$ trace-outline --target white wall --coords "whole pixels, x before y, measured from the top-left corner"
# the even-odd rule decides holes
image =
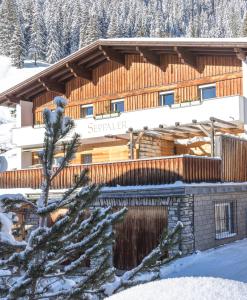
[[[16,149],[12,149],[0,155],[0,172],[13,170],[17,169],[21,169],[21,160],[22,162],[21,155],[21,148],[14,148]]]
[[[21,167],[23,169],[30,167],[32,164],[32,152],[22,152],[22,156]]]
[[[119,117],[96,120],[93,118],[75,120],[75,131],[80,134],[82,139],[88,139],[100,137],[104,137],[106,135],[114,135],[125,134],[127,130],[131,127],[135,130],[141,129],[145,126],[147,126],[151,129],[157,127],[161,124],[165,126],[173,125],[177,122],[184,123],[191,123],[193,119],[200,121],[205,121],[212,117],[214,117],[228,121],[239,120],[243,121],[247,124],[247,120],[244,113],[242,116],[242,109],[246,109],[246,104],[247,100],[239,96],[232,96],[204,101],[203,103],[198,103],[194,102],[192,106],[191,104],[186,102],[184,107],[174,107],[172,108],[167,106],[122,113]],[[43,144],[44,132],[44,128],[23,127],[23,128],[13,130],[13,141],[17,146],[26,147],[40,146]]]
[[[20,104],[17,105],[16,110],[17,127],[33,126],[31,125],[33,125],[33,102],[23,101],[21,99]]]

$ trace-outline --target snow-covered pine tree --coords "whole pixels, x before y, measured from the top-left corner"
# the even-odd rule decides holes
[[[247,37],[247,12],[244,17],[243,25],[242,30],[242,35],[243,37]]]
[[[102,37],[100,26],[100,22],[97,11],[97,8],[95,4],[93,4],[90,10],[89,21],[86,27],[85,36],[85,40],[86,44],[89,44],[95,41],[100,38]]]
[[[57,0],[55,0],[49,4],[50,13],[50,18],[48,21],[47,29],[48,33],[48,37],[47,50],[46,58],[49,63],[54,63],[61,59],[62,58],[64,54],[64,50],[62,46],[62,26],[63,21],[61,9],[61,3]]]
[[[99,298],[115,293],[122,289],[140,283],[135,277],[144,271],[153,270],[151,280],[159,277],[158,266],[171,260],[175,257],[164,258],[164,254],[175,245],[177,234],[183,226],[179,223],[172,233],[162,236],[160,243],[137,267],[125,273],[120,277],[116,277],[114,267],[112,266],[111,251],[114,239],[114,234],[112,229],[116,223],[121,220],[126,212],[125,208],[113,213],[110,207],[106,208],[95,207],[96,199],[100,192],[100,187],[93,184],[89,184],[88,171],[84,169],[79,176],[73,186],[69,189],[58,199],[53,199],[50,194],[50,190],[55,179],[63,170],[73,157],[79,142],[79,137],[76,133],[72,138],[69,134],[73,128],[74,124],[70,118],[64,116],[64,109],[66,102],[62,97],[55,97],[56,111],[45,109],[43,114],[45,127],[44,150],[40,152],[40,157],[43,168],[43,182],[41,186],[41,194],[38,200],[33,202],[20,195],[9,195],[1,196],[0,200],[4,213],[0,212],[0,221],[5,235],[0,235],[0,247],[1,251],[0,266],[0,277],[3,272],[11,270],[12,278],[7,280],[0,280],[0,295],[8,300],[21,299],[26,300],[47,299],[91,299],[92,295]],[[29,206],[30,210],[39,217],[39,223],[37,227],[32,229],[26,242],[16,242],[10,231],[10,224],[5,214],[18,211],[22,205]],[[57,146],[66,136],[70,136],[71,140],[67,144],[64,156],[57,167],[53,168],[54,155]],[[48,228],[48,220],[50,215],[61,212],[60,216]],[[90,265],[86,269],[84,263],[90,259]],[[144,282],[151,279],[145,276]],[[70,279],[76,274],[75,280]]]
[[[28,53],[29,57],[33,59],[36,66],[36,64],[38,59],[43,60],[45,60],[46,56],[46,30],[44,22],[42,15],[42,7],[39,0],[37,0],[34,6],[33,17],[31,28],[30,39]]]
[[[4,0],[1,5],[0,12],[0,53],[4,55],[10,56],[13,60],[15,65],[19,67],[22,63],[22,57],[21,53],[26,54],[23,51],[23,39],[18,10],[17,9],[17,4],[15,0]],[[19,57],[18,62],[12,57]]]
[[[22,68],[24,64],[25,52],[24,40],[22,32],[20,26],[16,26],[11,40],[11,44],[10,55],[12,62],[12,64],[18,68]]]

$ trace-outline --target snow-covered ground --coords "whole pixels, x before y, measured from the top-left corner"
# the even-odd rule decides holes
[[[247,249],[247,239],[236,242],[213,249],[201,252],[182,258],[176,260],[169,265],[162,268],[160,276],[166,280],[158,281],[135,287],[110,297],[109,300],[154,300],[219,300],[247,300],[247,261],[246,257]]]
[[[8,89],[17,84],[43,70],[49,66],[49,64],[40,62],[37,63],[37,66],[35,66],[33,61],[25,61],[24,68],[20,69],[14,68],[16,67],[11,66],[11,62],[9,58],[4,56],[0,56],[0,93]]]
[[[213,249],[197,253],[177,260],[171,263],[169,267],[164,267],[161,273],[162,278],[169,278],[189,276],[199,276],[218,277],[228,279],[241,281],[247,283],[247,239],[239,241]],[[247,293],[246,298],[247,300]]]
[[[106,299],[113,300],[176,300],[247,300],[247,284],[235,281],[217,278],[211,278],[201,277],[193,278],[189,277],[185,278],[181,278],[169,279],[147,283],[147,284],[136,286]]]

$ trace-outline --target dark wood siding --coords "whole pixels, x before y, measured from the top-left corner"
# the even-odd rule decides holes
[[[226,136],[221,136],[218,139],[217,147],[218,145],[218,153],[216,153],[222,157],[222,181],[231,182],[240,182],[247,181],[247,141],[237,138]]]
[[[114,266],[120,269],[130,269],[138,265],[141,261],[152,249],[158,245],[161,234],[166,227],[167,229],[167,208],[164,206],[147,206],[145,207],[139,206],[137,207],[128,207],[128,211],[123,222],[116,225],[116,243],[114,249]]]

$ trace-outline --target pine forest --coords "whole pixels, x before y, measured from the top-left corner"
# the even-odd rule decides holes
[[[24,59],[29,58],[35,61],[39,60],[53,63],[70,54],[82,47],[100,38],[139,37],[233,37],[246,36],[247,32],[245,16],[247,5],[247,0],[190,0],[186,1],[181,0],[84,0],[1,0],[0,4],[0,55],[11,57],[13,65],[22,68]]]

